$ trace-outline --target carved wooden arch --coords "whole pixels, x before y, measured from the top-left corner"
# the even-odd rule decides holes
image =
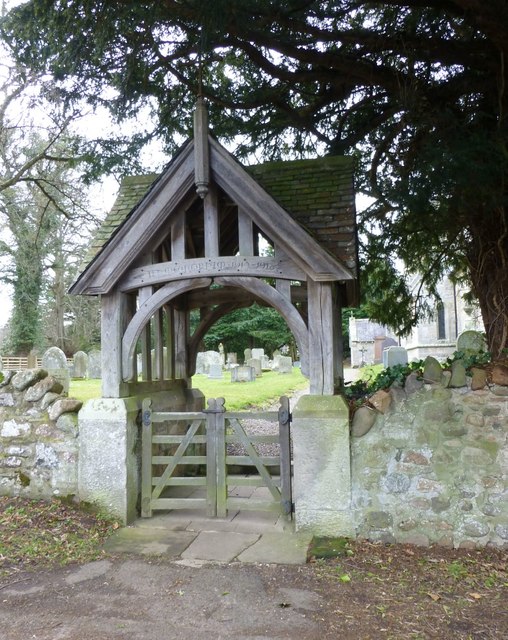
[[[239,276],[237,277],[218,277],[214,278],[214,283],[226,286],[236,286],[246,289],[255,296],[263,300],[278,311],[285,320],[295,339],[298,347],[301,359],[301,371],[307,378],[309,374],[308,363],[308,348],[309,338],[307,326],[299,313],[289,299],[284,296],[271,286],[265,282],[253,277]]]
[[[134,368],[133,363],[136,345],[143,329],[157,310],[174,298],[192,289],[205,288],[209,287],[212,282],[212,278],[199,278],[195,279],[189,279],[176,282],[169,282],[158,290],[140,306],[129,323],[124,333],[122,340],[122,377],[125,382],[132,380],[134,376]]]

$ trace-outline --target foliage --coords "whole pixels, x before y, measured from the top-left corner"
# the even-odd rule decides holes
[[[42,348],[48,343],[66,350],[65,330],[67,298],[66,293],[70,279],[78,267],[93,218],[88,212],[86,200],[75,173],[63,164],[54,164],[41,161],[37,168],[38,179],[44,181],[44,194],[33,181],[24,181],[9,188],[0,193],[0,216],[5,222],[9,235],[8,241],[0,243],[0,251],[7,259],[1,279],[13,286],[13,309],[7,349],[14,354],[27,354],[35,347]]]
[[[252,0],[207,2],[170,0],[154,4],[136,0],[121,2],[32,0],[13,10],[2,23],[4,36],[22,64],[41,73],[51,73],[64,102],[86,99],[92,104],[111,108],[121,122],[149,106],[158,118],[154,132],[173,150],[179,137],[190,134],[192,105],[200,83],[209,103],[214,132],[225,141],[237,141],[237,154],[274,158],[355,152],[358,160],[358,187],[373,197],[375,202],[360,217],[366,298],[371,317],[405,334],[427,308],[421,289],[413,287],[412,276],[420,273],[431,296],[444,272],[468,281],[480,304],[490,350],[497,356],[508,340],[508,232],[506,210],[508,111],[508,9],[504,0],[484,2],[432,0],[339,1],[307,0]],[[399,269],[400,259],[406,267],[403,275]]]
[[[275,309],[254,304],[250,307],[235,310],[223,317],[215,323],[204,338],[204,346],[206,350],[217,350],[219,343],[223,344],[225,352],[237,352],[241,358],[245,349],[254,347],[263,348],[268,355],[285,345],[292,346],[294,351],[294,339],[284,320]],[[197,323],[198,317],[195,313],[191,321],[193,329]]]
[[[381,389],[387,389],[393,384],[403,387],[406,376],[415,371],[421,374],[423,371],[423,360],[411,362],[406,365],[397,365],[383,369],[379,372],[374,372],[371,377],[361,378],[354,382],[345,386],[344,393],[348,400],[357,400],[371,395]]]
[[[380,389],[387,390],[393,385],[403,387],[406,377],[413,372],[417,372],[420,378],[423,373],[425,361],[423,360],[409,362],[408,365],[397,365],[379,370],[378,372],[375,368],[366,367],[366,374],[356,381],[347,385],[344,390],[345,396],[350,400],[358,400],[371,395]],[[443,371],[451,369],[452,365],[455,361],[462,361],[468,373],[475,366],[483,366],[491,362],[492,358],[490,352],[473,352],[455,351],[452,356],[446,359],[442,364]]]
[[[97,559],[102,555],[100,545],[104,540],[118,525],[114,520],[97,514],[78,506],[64,503],[58,500],[44,501],[19,498],[0,497],[0,528],[2,532],[0,543],[0,576],[16,572],[20,570],[55,564],[64,565],[77,562],[87,562]]]

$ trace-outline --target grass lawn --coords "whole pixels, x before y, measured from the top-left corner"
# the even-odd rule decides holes
[[[231,383],[229,373],[225,372],[222,380],[208,378],[206,375],[197,375],[192,378],[192,386],[202,391],[206,398],[224,397],[226,401],[225,405],[228,410],[238,410],[254,408],[262,408],[278,400],[281,395],[289,395],[298,390],[305,389],[308,385],[308,380],[303,376],[298,368],[294,368],[290,374],[280,374],[276,372],[263,372],[262,376],[249,383]],[[69,396],[74,397],[84,402],[90,399],[101,397],[101,380],[71,380]]]

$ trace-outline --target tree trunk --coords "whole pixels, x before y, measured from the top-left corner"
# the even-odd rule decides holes
[[[32,246],[27,244],[20,244],[15,255],[15,278],[13,284],[14,291],[13,296],[13,309],[9,340],[11,349],[15,355],[28,355],[37,344],[40,339],[40,315],[39,306],[42,287],[42,267]]]
[[[494,359],[503,356],[503,350],[508,347],[508,227],[505,209],[501,207],[490,215],[482,216],[482,226],[472,230],[472,247],[469,256],[470,270],[474,293],[479,301],[483,320],[485,326],[488,348]]]

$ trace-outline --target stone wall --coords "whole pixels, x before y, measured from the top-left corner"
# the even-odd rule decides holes
[[[351,444],[352,466],[352,510],[358,535],[372,540],[411,543],[425,545],[436,543],[452,547],[508,546],[508,386],[507,367],[497,367],[498,377],[495,381],[476,370],[473,381],[468,377],[466,386],[450,389],[450,373],[443,374],[441,381],[417,383],[414,373],[404,388],[394,388],[382,398],[379,393],[372,399],[378,410],[370,430],[358,428],[354,420]]]
[[[66,496],[77,494],[78,430],[77,412],[82,404],[76,400],[62,396],[63,386],[43,369],[31,369],[18,372],[2,371],[4,378],[0,385],[0,495],[21,496],[35,498],[46,498],[56,495]]]

